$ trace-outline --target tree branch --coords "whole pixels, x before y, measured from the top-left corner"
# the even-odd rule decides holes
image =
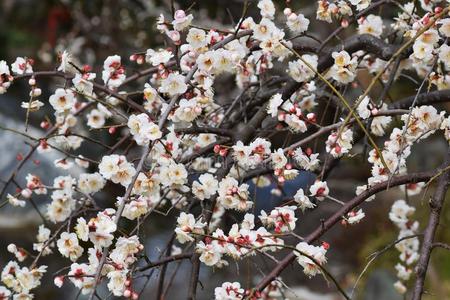
[[[419,260],[416,266],[416,273],[417,275],[412,299],[417,300],[421,299],[426,275],[433,246],[433,242],[436,230],[439,223],[440,215],[445,199],[450,177],[450,172],[446,171],[440,176],[435,193],[429,203],[430,209],[431,209],[427,227],[424,232],[424,236],[421,247]],[[450,150],[449,150],[445,161],[442,167],[447,166],[450,162]]]

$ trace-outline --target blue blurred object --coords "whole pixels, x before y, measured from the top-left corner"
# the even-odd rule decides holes
[[[272,194],[271,190],[277,187],[276,183],[272,183],[266,187],[255,187],[255,183],[251,180],[246,182],[250,186],[249,190],[250,190],[251,199],[255,202],[255,213],[258,214],[261,210],[270,211],[275,207],[281,204],[284,199],[288,198],[292,198],[300,188],[304,189],[306,194],[306,190],[314,181],[317,176],[313,173],[306,171],[299,171],[298,175],[295,179],[286,181],[281,188],[282,188],[282,193],[280,196]]]

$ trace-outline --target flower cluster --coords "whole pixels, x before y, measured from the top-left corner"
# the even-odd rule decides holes
[[[135,168],[132,164],[128,162],[125,156],[113,154],[113,155],[103,157],[99,165],[99,172],[105,179],[110,180],[114,183],[119,183],[126,187],[131,183],[132,179],[136,172]]]
[[[323,265],[327,262],[326,255],[327,250],[327,246],[322,245],[320,246],[314,246],[309,244],[305,242],[300,242],[296,247],[297,251],[293,252],[297,257],[298,263],[303,267],[303,271],[307,276],[311,277],[317,274],[322,272],[321,267]]]
[[[135,140],[138,145],[147,145],[150,141],[154,141],[162,137],[162,133],[157,125],[149,120],[149,117],[145,114],[140,114],[138,115],[131,115],[129,119],[127,124],[130,129],[130,132],[133,136]]]
[[[395,246],[400,253],[399,257],[402,263],[398,263],[395,267],[397,271],[397,276],[399,280],[393,285],[400,294],[406,293],[407,289],[405,284],[410,278],[413,272],[412,265],[418,260],[419,256],[418,252],[419,248],[419,239],[416,237],[419,223],[410,219],[415,212],[415,208],[409,205],[403,200],[396,200],[392,206],[389,214],[389,218],[400,230],[398,237],[399,241]]]

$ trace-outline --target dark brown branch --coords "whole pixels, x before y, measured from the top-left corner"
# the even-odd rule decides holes
[[[175,255],[165,257],[155,262],[153,262],[145,266],[139,268],[135,271],[142,272],[152,268],[166,264],[172,262],[185,259],[188,259],[192,257],[192,253],[184,253]]]
[[[389,44],[378,38],[372,35],[366,34],[362,34],[360,35],[356,35],[344,41],[343,45],[339,45],[328,49],[325,51],[325,55],[321,56],[318,63],[318,70],[321,72],[332,66],[335,60],[331,56],[333,52],[338,52],[344,50],[351,54],[360,50],[364,50],[365,52],[373,54],[377,57],[384,60],[389,60],[394,54],[399,47],[395,45]]]
[[[107,87],[92,81],[94,90],[102,92],[107,95],[111,96],[123,102],[129,106],[129,107],[134,109],[139,112],[148,114],[144,107],[138,104],[127,97],[124,97],[116,92],[112,90]],[[40,72],[29,73],[23,74],[25,75],[16,76],[15,79],[27,78],[32,77],[60,77],[66,80],[70,80],[74,77],[73,75],[57,71],[38,71]]]
[[[444,248],[442,249],[449,250],[450,252],[450,245],[444,243],[438,242],[436,242],[432,244],[432,246],[433,250],[435,248]]]
[[[448,90],[443,90],[426,93],[422,93],[418,96],[415,104],[416,106],[425,105],[448,102],[450,101],[450,89],[446,89]],[[412,96],[408,97],[398,101],[388,106],[390,108],[407,109],[411,106],[415,99],[415,95]]]
[[[450,172],[447,170],[441,174],[434,194],[429,203],[430,209],[430,215],[427,226],[424,232],[424,236],[421,247],[419,260],[416,266],[416,279],[412,299],[417,300],[421,299],[426,275],[433,246],[433,242],[439,221],[441,212],[445,199],[450,177]],[[450,163],[450,149],[442,167],[443,168]]]

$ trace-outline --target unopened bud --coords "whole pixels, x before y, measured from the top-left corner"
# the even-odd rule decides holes
[[[21,192],[21,195],[26,198],[30,198],[32,194],[32,191],[30,189],[26,188],[27,189],[23,189]]]

